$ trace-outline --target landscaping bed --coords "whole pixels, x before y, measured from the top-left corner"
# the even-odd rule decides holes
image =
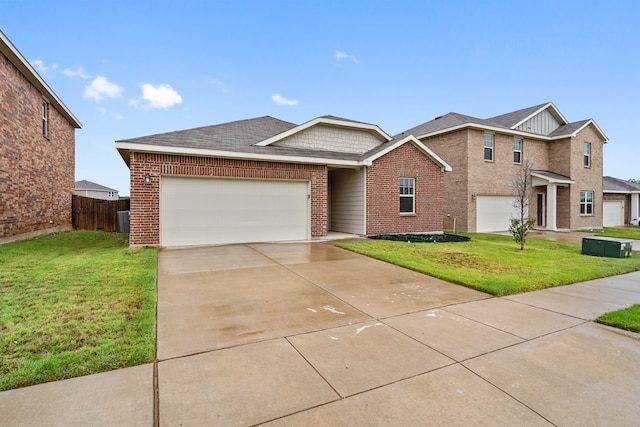
[[[433,243],[436,242],[466,242],[470,241],[470,237],[444,233],[439,234],[384,234],[369,236],[368,239],[380,240],[397,241],[414,243],[429,242]]]

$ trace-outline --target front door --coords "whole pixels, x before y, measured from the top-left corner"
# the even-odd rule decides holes
[[[542,227],[544,226],[545,207],[544,206],[544,194],[538,192],[537,197],[537,226]]]

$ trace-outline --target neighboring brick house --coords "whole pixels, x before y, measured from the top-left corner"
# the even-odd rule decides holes
[[[114,189],[89,181],[85,180],[75,182],[74,194],[85,197],[92,198],[107,200],[118,200],[119,198],[118,190]]]
[[[603,144],[608,140],[593,119],[569,123],[553,104],[549,102],[487,119],[481,119],[456,113],[447,114],[408,130],[400,135],[413,135],[451,165],[454,171],[444,177],[445,200],[444,205],[444,228],[473,232],[507,231],[512,216],[516,217],[512,184],[515,174],[529,161],[532,166],[532,185],[529,200],[529,217],[536,218],[536,227],[549,230],[599,228],[603,225],[602,199]]]
[[[603,177],[603,226],[619,226],[629,224],[632,219],[640,217],[640,184],[634,183],[624,180],[608,176]]]
[[[130,245],[135,246],[179,246],[264,241],[303,240],[326,237],[328,230],[362,235],[386,233],[421,233],[442,231],[443,172],[452,170],[448,164],[412,136],[393,138],[375,125],[329,116],[322,117],[297,125],[267,116],[199,128],[118,141],[115,145],[131,171]]]
[[[0,31],[0,143],[0,238],[38,231],[54,231],[71,227],[71,211],[74,183],[75,129],[82,127],[80,123],[4,34]]]

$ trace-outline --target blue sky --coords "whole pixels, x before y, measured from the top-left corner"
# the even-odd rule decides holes
[[[118,189],[122,195],[129,195],[129,171],[114,147],[117,140],[267,115],[300,124],[326,113],[376,124],[392,135],[451,111],[486,118],[552,100],[569,121],[593,118],[611,141],[605,147],[604,174],[624,179],[640,177],[638,131],[634,130],[640,116],[640,1],[634,1],[440,1],[194,1],[54,1],[0,0],[0,28],[82,123],[84,128],[76,131],[76,180],[85,179]]]

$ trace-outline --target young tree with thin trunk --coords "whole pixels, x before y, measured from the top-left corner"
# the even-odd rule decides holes
[[[531,191],[531,173],[533,168],[533,164],[528,158],[520,166],[513,176],[512,185],[512,189],[515,195],[515,200],[514,207],[516,207],[518,212],[518,218],[511,218],[511,223],[509,229],[515,240],[520,246],[520,250],[524,250],[526,237],[533,226],[535,222],[535,218],[529,218],[528,212],[529,210],[529,198]]]

